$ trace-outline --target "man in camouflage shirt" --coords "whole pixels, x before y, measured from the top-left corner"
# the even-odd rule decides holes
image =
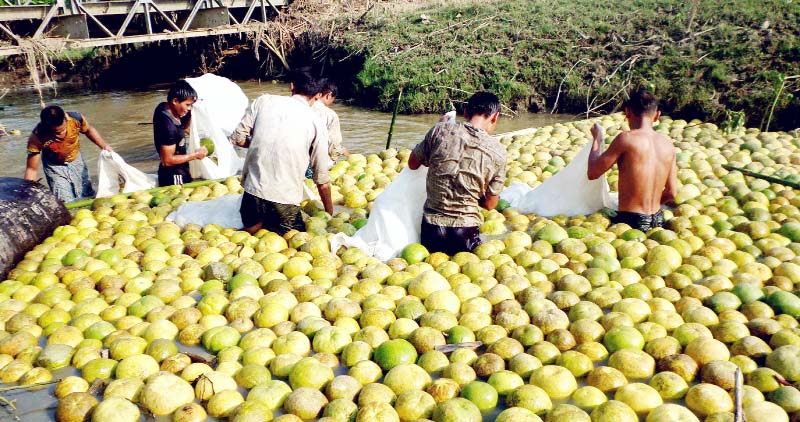
[[[504,184],[506,165],[506,152],[502,145],[490,135],[495,129],[499,115],[500,105],[497,95],[486,92],[478,92],[470,98],[465,110],[465,123],[440,122],[429,131],[422,142],[415,147],[409,159],[409,166],[413,171],[421,165],[429,167],[426,186],[427,194],[421,227],[421,243],[431,252],[442,252],[452,255],[461,251],[471,251],[480,244],[479,231],[483,218],[479,207],[495,209]]]

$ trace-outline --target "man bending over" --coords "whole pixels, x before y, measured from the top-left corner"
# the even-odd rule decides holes
[[[600,147],[604,137],[602,127],[596,124],[592,127],[593,143],[589,158],[588,178],[592,180],[599,178],[617,162],[619,170],[619,211],[612,220],[612,224],[625,223],[644,232],[663,225],[661,205],[673,199],[676,193],[678,184],[675,148],[669,140],[653,129],[653,123],[659,119],[658,100],[651,92],[642,89],[633,93],[624,106],[624,111],[631,130],[618,135],[604,153],[600,154]]]
[[[242,177],[244,192],[240,212],[245,230],[252,234],[263,228],[282,235],[294,229],[301,231],[306,230],[299,205],[303,198],[303,186],[306,169],[310,166],[325,209],[329,214],[333,213],[328,171],[327,130],[311,108],[320,96],[321,86],[318,80],[303,71],[293,75],[290,85],[293,96],[263,95],[254,100],[237,128],[230,138],[231,142],[241,147],[249,148],[245,159]]]
[[[40,114],[40,120],[28,139],[27,148],[27,164],[23,179],[36,181],[40,161],[51,192],[63,202],[70,202],[80,198],[94,197],[95,193],[86,165],[80,149],[80,134],[85,134],[87,138],[103,150],[113,151],[100,134],[79,112],[66,112],[60,107],[52,105],[43,109]]]
[[[427,194],[421,226],[421,243],[431,252],[443,252],[451,255],[463,251],[471,251],[480,244],[479,227],[483,220],[479,205],[490,210],[495,208],[504,184],[506,164],[506,153],[504,147],[490,135],[495,129],[499,115],[500,105],[497,95],[486,92],[478,92],[470,98],[465,110],[466,123],[442,122],[434,126],[427,134],[422,142],[415,147],[409,159],[408,167],[415,171],[420,165],[429,166],[426,185]]]

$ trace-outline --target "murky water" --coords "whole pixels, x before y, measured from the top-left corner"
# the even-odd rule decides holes
[[[81,112],[115,150],[130,164],[147,173],[155,173],[158,166],[158,157],[153,142],[151,120],[155,106],[165,100],[167,86],[139,91],[94,92],[85,90],[61,89],[54,98],[51,91],[45,101],[49,104],[58,104],[67,110]],[[37,122],[40,109],[38,96],[33,92],[22,94],[10,94],[0,100],[0,122],[9,130],[21,130],[20,134],[0,138],[0,176],[22,177],[25,167],[27,137]],[[379,151],[385,147],[387,135],[391,120],[391,113],[378,112],[350,106],[338,100],[332,107],[340,116],[344,144],[350,151],[365,154]],[[438,119],[439,115],[426,114],[422,115],[398,115],[395,124],[392,145],[400,147],[413,147]],[[573,120],[571,115],[536,114],[523,112],[514,117],[504,116],[499,120],[497,132],[501,133],[532,127]],[[263,93],[287,95],[289,91],[288,84],[248,81],[238,83],[251,100]],[[98,150],[88,139],[82,137],[82,151],[95,181]]]
[[[142,91],[98,92],[62,89],[55,98],[50,94],[46,101],[83,114],[96,127],[107,142],[130,164],[147,173],[155,173],[158,165],[158,156],[153,145],[151,118],[153,110],[158,103],[166,99],[166,86]],[[0,138],[0,176],[22,177],[25,167],[27,137],[37,122],[40,109],[37,95],[32,92],[24,94],[13,94],[0,99],[0,122],[9,130],[21,130],[20,134]],[[384,148],[391,119],[391,113],[376,112],[348,105],[341,101],[334,104],[333,108],[340,116],[345,146],[352,152],[365,153],[376,152]],[[0,408],[0,421],[18,420],[36,422],[53,420],[57,401],[53,395],[54,384],[34,392],[21,389],[2,393],[7,400],[15,400],[17,412],[9,412],[7,408]],[[438,119],[440,115],[399,115],[396,120],[392,144],[399,147],[413,147]],[[515,117],[503,116],[496,131],[500,133],[572,120],[574,116],[522,113]],[[286,95],[289,91],[288,85],[279,83],[261,83],[249,81],[239,84],[251,100],[263,93]],[[83,153],[95,181],[98,150],[88,139],[82,137]],[[54,379],[77,374],[74,369],[66,369],[54,372]],[[487,421],[495,418],[502,407],[484,417]],[[170,418],[156,418],[160,421]]]

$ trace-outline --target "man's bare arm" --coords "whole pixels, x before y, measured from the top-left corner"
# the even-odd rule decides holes
[[[174,166],[198,159],[206,158],[207,150],[205,147],[201,147],[193,153],[184,155],[175,155],[176,145],[164,145],[160,147],[160,152],[161,163],[165,166]]]
[[[490,210],[495,209],[500,199],[499,195],[494,195],[487,193],[479,200],[479,205],[485,209]]]
[[[622,154],[624,147],[625,139],[623,133],[617,136],[606,151],[601,154],[600,147],[603,140],[603,136],[602,129],[597,124],[592,128],[593,140],[593,144],[589,155],[588,164],[587,176],[590,180],[594,180],[600,177],[616,163]]]
[[[251,141],[252,132],[254,125],[257,105],[255,104],[260,100],[257,99],[248,107],[241,121],[229,138],[229,141],[234,145],[244,148],[249,148]]]
[[[86,134],[87,138],[89,139],[101,149],[112,152],[114,150],[107,144],[99,133],[94,126],[90,126]]]
[[[320,196],[322,202],[327,213],[333,215],[333,207],[332,200],[330,183],[325,183],[317,186]]]
[[[37,179],[39,164],[40,164],[41,154],[37,153],[35,154],[28,154],[26,168],[24,175],[24,180],[36,181]]]
[[[409,157],[408,163],[408,167],[412,170],[416,170],[421,166],[421,162],[420,161],[416,156],[416,155],[412,153]]]
[[[677,169],[676,158],[673,150],[672,163],[670,168],[670,172],[667,179],[667,182],[661,197],[661,204],[664,204],[674,200],[675,196],[676,196],[679,184],[677,177]]]

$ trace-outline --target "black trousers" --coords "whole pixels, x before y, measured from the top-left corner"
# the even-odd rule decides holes
[[[452,256],[459,252],[465,251],[470,252],[477,246],[481,244],[481,240],[479,236],[479,227],[475,226],[471,227],[447,227],[434,225],[427,222],[423,219],[421,226],[421,242],[431,253],[436,252],[442,252]]]

